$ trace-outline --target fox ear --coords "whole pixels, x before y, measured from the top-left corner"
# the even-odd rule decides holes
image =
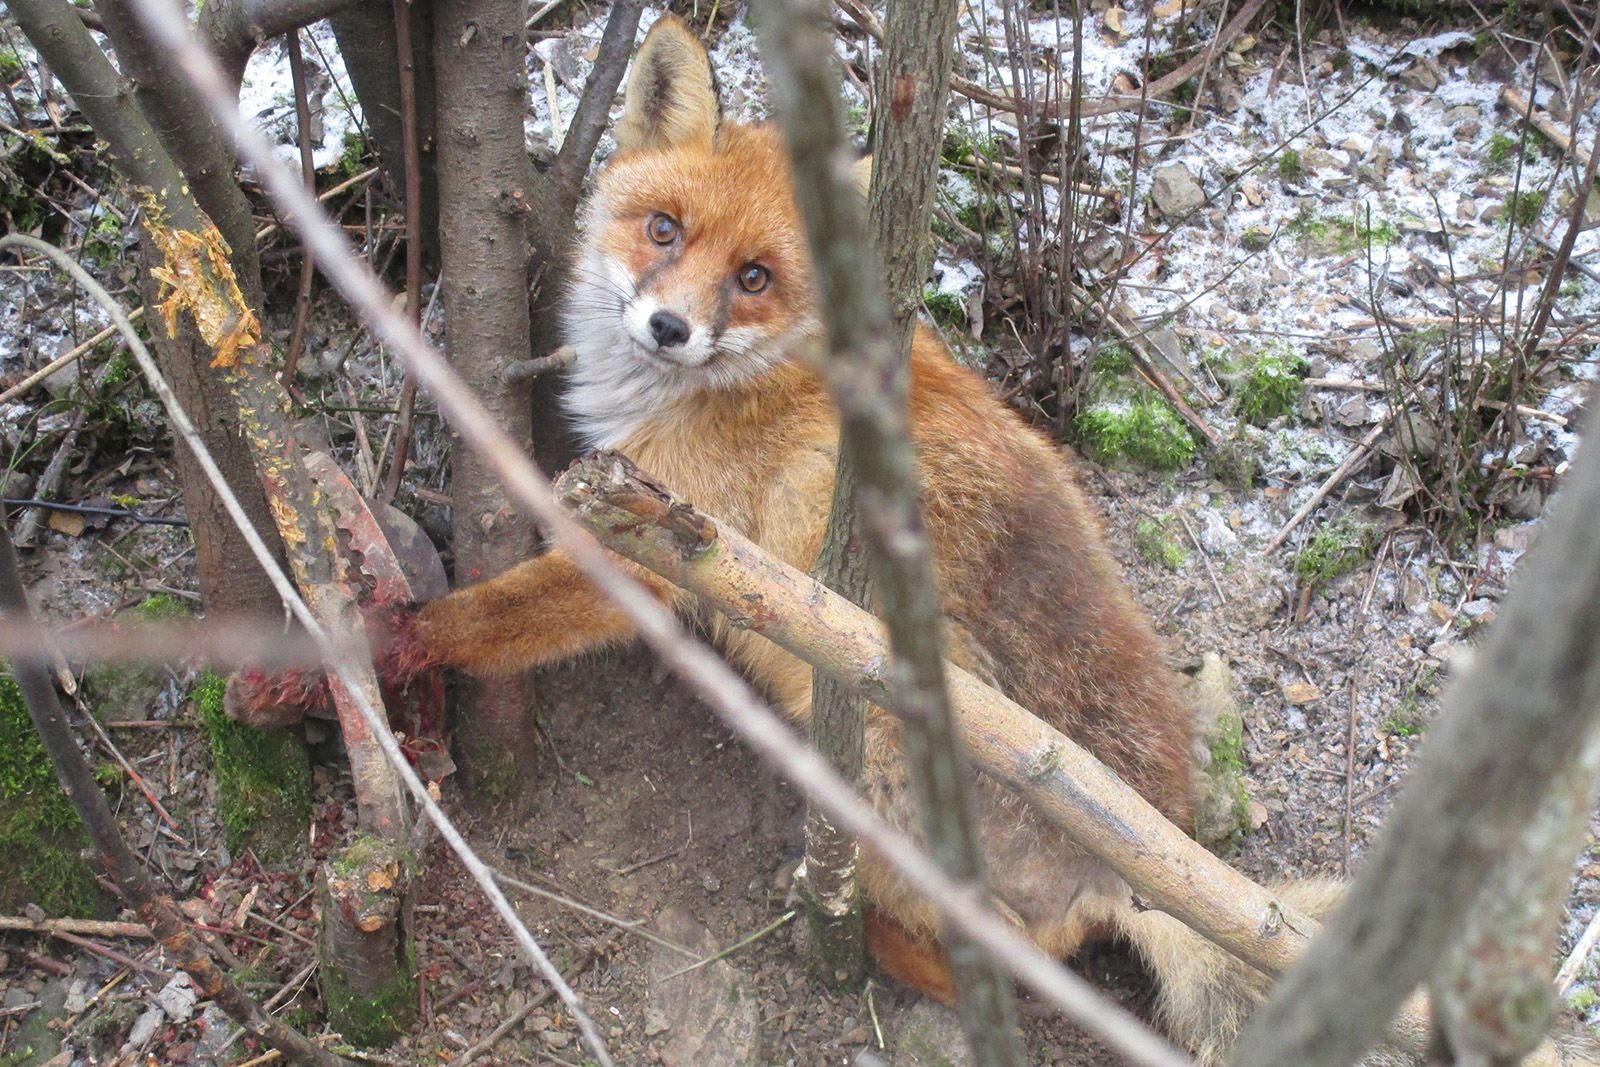
[[[652,27],[636,54],[626,93],[624,113],[615,130],[619,156],[643,150],[698,143],[709,149],[721,116],[716,82],[705,48],[676,16],[663,15]]]

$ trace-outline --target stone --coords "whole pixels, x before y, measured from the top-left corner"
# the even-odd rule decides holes
[[[9,499],[31,499],[35,484],[34,478],[25,472],[18,470],[8,470],[0,473],[0,496]]]
[[[1399,79],[1401,83],[1413,89],[1424,92],[1430,92],[1438,87],[1439,81],[1438,77],[1426,62],[1419,61],[1399,74]]]
[[[1206,202],[1204,190],[1197,178],[1184,164],[1174,162],[1155,167],[1152,172],[1151,196],[1156,206],[1164,216],[1173,217],[1196,209]]]
[[[173,1022],[178,1023],[186,1022],[194,1013],[197,996],[187,973],[180,971],[155,995],[156,1002]]]
[[[954,1012],[931,1000],[923,999],[913,1005],[894,1022],[890,1042],[890,1067],[972,1067],[974,1062],[957,1016]]]
[[[652,950],[649,966],[650,984],[646,1021],[654,1015],[669,1028],[657,1034],[671,1033],[659,1051],[660,1062],[667,1067],[758,1067],[763,1062],[760,1053],[760,1022],[758,1000],[752,979],[725,959],[667,979],[689,963],[680,952],[659,945]],[[657,931],[669,940],[709,957],[720,949],[707,929],[682,908],[670,907],[661,912],[654,924]]]

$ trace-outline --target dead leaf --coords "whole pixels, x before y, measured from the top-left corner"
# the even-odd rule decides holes
[[[1107,10],[1103,18],[1103,25],[1107,31],[1119,38],[1126,36],[1123,26],[1125,14],[1122,8],[1118,6],[1113,6]]]
[[[393,887],[394,879],[387,869],[376,869],[368,873],[367,882],[369,890],[376,892],[385,891]]]
[[[1264,201],[1265,197],[1257,181],[1253,178],[1246,178],[1241,184],[1241,190],[1248,204],[1253,207],[1259,207]]]
[[[1321,699],[1321,694],[1313,684],[1302,682],[1296,682],[1284,685],[1282,691],[1287,702],[1293,705],[1305,705]]]
[[[1180,14],[1186,8],[1187,0],[1165,0],[1165,2],[1157,5],[1152,11],[1153,16],[1159,20],[1164,20]]]
[[[1269,815],[1268,810],[1261,802],[1252,800],[1247,803],[1247,811],[1250,829],[1254,831],[1259,829],[1267,823]]]
[[[81,513],[61,511],[52,509],[48,513],[47,523],[51,530],[73,537],[81,537],[87,528],[85,518]]]
[[[1137,85],[1128,75],[1119,72],[1112,79],[1112,94],[1119,96],[1128,96],[1135,95],[1137,91]]]

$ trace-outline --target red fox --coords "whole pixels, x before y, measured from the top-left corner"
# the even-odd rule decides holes
[[[616,137],[618,149],[596,182],[565,319],[577,355],[566,404],[577,431],[590,446],[617,448],[673,490],[794,566],[810,570],[820,549],[831,499],[839,424],[824,387],[804,358],[823,343],[823,323],[785,148],[775,127],[723,122],[707,52],[681,22],[667,15],[653,26],[635,60]],[[930,331],[918,328],[911,358],[909,399],[926,518],[951,637],[950,656],[1082,743],[1181,827],[1191,822],[1191,720],[1150,626],[1132,600],[1063,454],[999,402],[977,375],[957,365]],[[983,780],[977,792],[993,893],[1001,906],[1046,951],[1066,958],[1091,932],[1129,938],[1156,970],[1164,1021],[1175,1038],[1210,1058],[1220,1058],[1265,979],[1240,967],[1166,915],[1137,912],[1121,879],[1001,788]],[[558,548],[496,578],[421,607],[415,631],[432,660],[476,673],[509,672],[629,639],[630,624]],[[884,969],[929,993],[950,999],[935,910],[870,854],[862,862],[863,887],[871,908],[869,940]],[[812,669],[763,638],[707,618],[717,644],[802,727],[810,713]],[[894,719],[875,707],[869,714],[863,787],[885,818],[915,834]],[[693,613],[691,598],[652,574],[630,567],[664,602]],[[1331,889],[1311,885],[1293,903],[1320,911]]]

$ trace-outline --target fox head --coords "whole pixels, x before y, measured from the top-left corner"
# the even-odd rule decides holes
[[[635,58],[616,135],[618,148],[598,180],[587,209],[586,230],[565,315],[569,339],[578,353],[567,401],[582,434],[595,446],[614,445],[655,410],[692,394],[731,388],[762,374],[822,335],[804,227],[794,199],[788,156],[776,127],[722,122],[715,80],[707,52],[678,18],[665,15],[652,27]]]

